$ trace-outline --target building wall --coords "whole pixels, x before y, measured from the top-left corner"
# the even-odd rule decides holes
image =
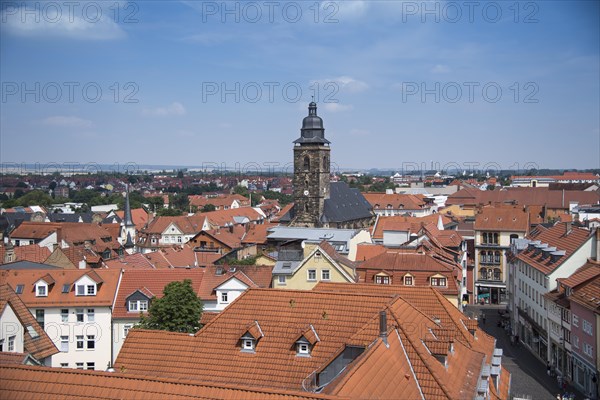
[[[125,326],[132,328],[135,324],[139,323],[140,319],[138,315],[138,317],[129,319],[123,319],[113,320],[112,331],[112,365],[116,359],[121,348],[124,342],[126,337],[125,332]]]
[[[357,245],[361,243],[372,243],[371,238],[369,231],[365,230],[360,230],[356,235],[349,240],[348,245],[349,252],[347,258],[352,261],[356,261]]]
[[[291,276],[287,276],[285,285],[279,284],[278,276],[274,276],[272,285],[273,288],[288,289],[311,290],[318,282],[322,280],[322,270],[329,270],[330,278],[327,282],[351,282],[323,255],[319,257],[312,257]],[[316,270],[316,280],[308,280],[308,271],[313,269]],[[354,273],[349,273],[347,268],[344,270],[352,277]]]
[[[14,348],[11,352],[24,353],[24,328],[11,306],[8,303],[0,316],[0,341],[3,341],[3,347],[1,351],[8,352],[8,346],[9,338],[14,336]]]
[[[110,307],[104,306],[69,307],[65,306],[48,308],[36,307],[30,308],[31,313],[36,317],[36,310],[44,309],[44,329],[50,338],[61,352],[53,356],[51,364],[52,367],[61,367],[61,364],[66,363],[68,368],[76,368],[78,362],[83,363],[83,368],[88,369],[88,363],[93,362],[95,370],[105,370],[111,359],[111,347],[112,334],[111,311]],[[84,335],[84,349],[77,349],[77,335]],[[76,309],[83,309],[84,322],[77,322]],[[88,347],[88,335],[94,335],[94,349]],[[68,316],[67,321],[63,323],[61,309],[68,309]],[[67,349],[63,348],[61,341],[61,336],[67,336]],[[93,321],[88,313],[88,309],[94,309]]]
[[[573,300],[571,303],[572,320],[571,327],[571,342],[573,349],[573,353],[577,353],[581,358],[594,367],[596,363],[596,327],[595,314],[591,311],[575,302]],[[592,349],[592,356],[586,354],[584,350],[587,343]],[[586,332],[584,331],[585,320],[591,329]],[[578,340],[575,339],[577,336]]]

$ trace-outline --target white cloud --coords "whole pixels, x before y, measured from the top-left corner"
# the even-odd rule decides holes
[[[7,6],[1,11],[2,29],[14,35],[29,37],[63,37],[81,40],[111,40],[125,37],[125,32],[112,18],[114,10],[100,7],[100,3],[80,3],[69,5],[58,2],[50,3],[36,3],[31,5],[16,7]]]
[[[331,94],[334,89],[339,92],[356,93],[362,92],[368,89],[369,85],[365,82],[346,76],[340,76],[340,77],[316,80],[311,81],[311,85],[318,83],[320,87],[319,88],[324,95]],[[330,85],[335,85],[333,87]],[[335,97],[335,94],[332,95]]]
[[[41,122],[45,125],[57,127],[70,128],[89,128],[93,125],[92,121],[73,116],[54,116],[46,118]]]
[[[446,73],[450,72],[450,68],[449,67],[445,65],[437,64],[431,70],[432,73]]]
[[[173,103],[166,107],[160,107],[152,109],[144,109],[142,112],[143,115],[150,116],[163,116],[182,115],[186,114],[186,109],[181,103],[177,102],[173,102]]]
[[[353,109],[353,105],[343,105],[339,103],[324,103],[324,109],[328,111],[333,113],[337,112],[341,112],[348,111]]]

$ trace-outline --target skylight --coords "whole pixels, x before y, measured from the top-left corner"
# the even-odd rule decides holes
[[[70,290],[70,284],[63,284],[62,291],[62,293],[68,293]]]
[[[16,291],[15,289],[16,294],[22,294],[24,289],[24,284],[18,284],[16,287]]]

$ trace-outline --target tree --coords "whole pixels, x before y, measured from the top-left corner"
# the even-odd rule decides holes
[[[147,317],[142,315],[139,326],[140,328],[158,330],[165,330],[175,332],[193,333],[199,329],[200,325],[199,321],[203,310],[203,304],[194,291],[191,280],[187,279],[183,281],[175,281],[168,284],[164,289],[162,298],[153,298],[148,313]]]
[[[241,195],[245,197],[248,197],[248,189],[245,187],[241,185],[238,185],[233,188],[233,193]]]
[[[157,216],[180,216],[182,215],[182,211],[177,209],[169,208],[161,208],[156,212]]]
[[[217,210],[214,204],[207,204],[205,205],[204,205],[201,211],[202,212],[209,212]]]

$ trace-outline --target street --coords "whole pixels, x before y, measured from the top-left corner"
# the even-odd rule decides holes
[[[557,394],[561,393],[556,378],[547,375],[546,365],[529,352],[527,348],[522,344],[515,346],[511,344],[510,336],[502,327],[498,327],[497,324],[501,317],[498,312],[499,306],[475,306],[469,305],[466,313],[480,314],[481,312],[485,313],[485,324],[480,317],[479,326],[497,339],[497,347],[503,349],[503,358],[502,362],[512,375],[511,392],[512,397],[536,400],[551,399],[556,399]],[[567,392],[575,394],[575,399],[586,399],[586,397],[571,386],[567,386]]]

